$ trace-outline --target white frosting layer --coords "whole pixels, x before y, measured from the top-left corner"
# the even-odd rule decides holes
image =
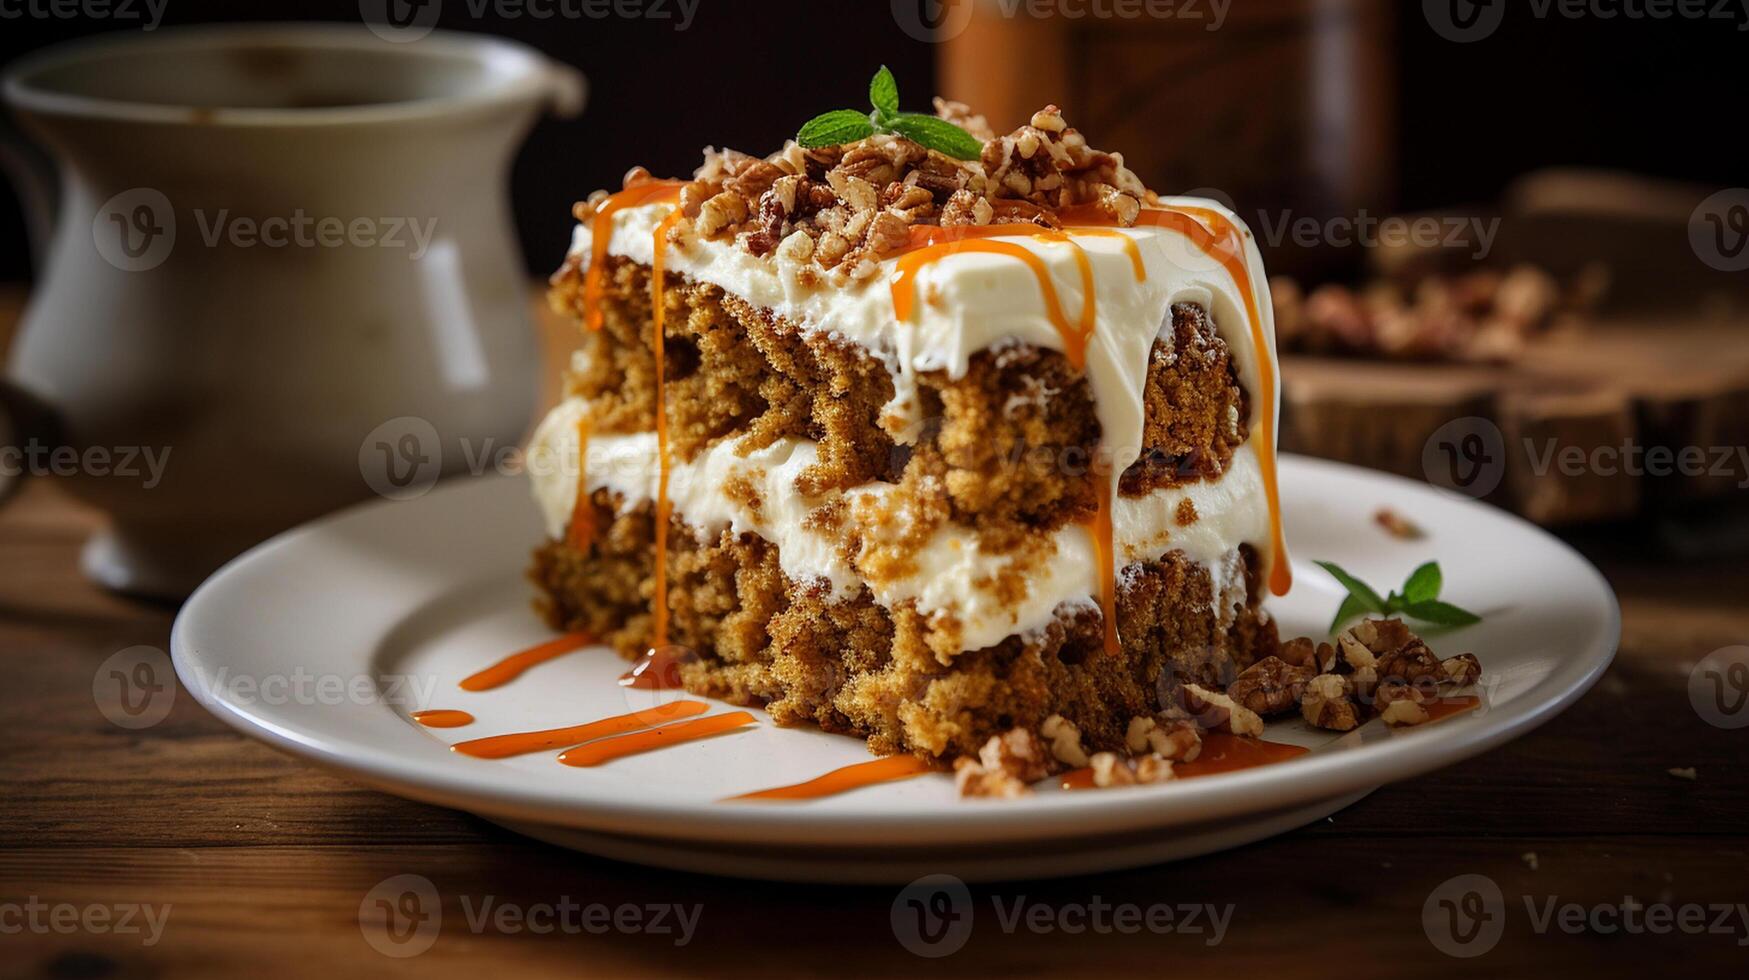
[[[1238,217],[1211,200],[1180,198],[1166,204],[1217,211],[1242,231],[1252,300],[1263,321],[1264,349],[1257,350],[1240,287],[1222,264],[1176,231],[1148,226],[1120,229],[1138,248],[1146,274],[1139,282],[1123,242],[1109,236],[1075,235],[1075,246],[1026,236],[997,239],[1025,246],[1045,264],[1068,321],[1078,323],[1086,298],[1073,247],[1082,248],[1092,265],[1097,324],[1086,351],[1086,369],[1114,479],[1140,455],[1144,413],[1142,396],[1152,344],[1171,325],[1170,306],[1184,301],[1202,306],[1233,353],[1236,372],[1252,398],[1251,431],[1222,478],[1127,499],[1114,493],[1114,536],[1120,569],[1177,549],[1208,567],[1226,613],[1246,598],[1235,549],[1249,542],[1268,563],[1272,558],[1270,521],[1257,451],[1260,427],[1275,424],[1279,400],[1261,398],[1259,364],[1275,364],[1272,309],[1256,244]],[[725,289],[809,331],[823,331],[866,348],[889,367],[896,391],[881,420],[898,443],[913,443],[923,424],[916,376],[935,369],[962,377],[974,353],[1012,342],[1064,349],[1031,268],[1010,256],[972,251],[949,254],[918,271],[915,322],[897,322],[890,283],[892,259],[867,281],[843,286],[806,286],[781,262],[755,256],[732,241],[693,241],[664,253],[668,271]],[[885,607],[913,598],[922,612],[956,616],[964,649],[976,649],[1047,625],[1063,603],[1096,603],[1099,579],[1093,542],[1084,527],[1066,525],[1052,534],[1049,557],[986,554],[967,527],[941,527],[917,556],[915,574],[869,586]],[[704,536],[728,530],[755,533],[777,545],[783,570],[794,580],[825,580],[843,598],[864,585],[856,559],[841,552],[840,537],[808,529],[804,518],[827,501],[800,497],[794,478],[816,460],[812,442],[791,439],[739,458],[730,439],[673,468],[669,490],[675,513]],[[574,399],[557,407],[536,432],[528,462],[551,535],[564,534],[578,489],[578,425],[584,405]],[[584,489],[615,489],[631,506],[654,497],[657,477],[654,434],[590,438]],[[655,227],[674,205],[659,202],[615,212],[608,252],[647,265],[653,260]],[[725,481],[737,476],[752,483],[763,502],[757,514],[722,493]],[[992,588],[1006,565],[1026,561],[1024,599]],[[845,497],[875,503],[893,488],[875,483],[846,492]],[[584,223],[575,230],[571,253],[587,262],[593,238]],[[1177,508],[1189,499],[1200,517],[1188,527],[1176,526]]]
[[[876,601],[889,608],[911,598],[924,613],[950,612],[960,620],[963,649],[977,649],[1046,626],[1062,604],[1093,603],[1099,586],[1095,547],[1087,529],[1067,524],[1053,534],[1046,554],[992,554],[982,550],[972,530],[949,524],[938,529],[916,556],[916,572],[895,580],[869,584]],[[850,599],[865,582],[853,556],[842,553],[840,535],[810,529],[805,518],[831,498],[807,498],[794,491],[796,476],[817,460],[815,443],[789,438],[743,457],[735,453],[733,440],[720,441],[689,462],[676,462],[670,471],[669,495],[674,511],[706,541],[725,531],[754,533],[777,545],[782,570],[794,581],[826,581],[837,598]],[[1232,554],[1240,543],[1267,541],[1269,522],[1257,459],[1249,444],[1239,447],[1228,470],[1218,480],[1159,490],[1137,498],[1118,497],[1113,506],[1114,540],[1122,567],[1176,550],[1208,567],[1228,605],[1244,602],[1243,581]],[[551,536],[564,534],[578,490],[578,425],[585,403],[572,398],[551,412],[536,432],[526,461]],[[628,509],[655,497],[658,474],[654,433],[590,437],[583,471],[585,490],[609,489],[621,495]],[[1025,563],[1025,596],[1017,601],[993,587],[1003,571],[1016,561]],[[864,502],[877,505],[896,488],[876,482],[843,493],[853,516]],[[756,512],[724,494],[723,485],[737,477],[752,486],[761,500]],[[1180,503],[1187,499],[1194,505],[1199,519],[1185,528],[1175,522]]]

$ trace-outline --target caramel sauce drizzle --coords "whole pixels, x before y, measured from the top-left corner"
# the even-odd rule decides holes
[[[546,642],[515,653],[462,680],[459,685],[461,689],[473,692],[487,691],[507,684],[535,666],[594,643],[594,638],[584,633],[571,632]]]
[[[1237,227],[1220,213],[1195,206],[1176,209],[1143,208],[1136,223],[1175,230],[1223,265],[1239,289],[1251,328],[1263,412],[1259,429],[1258,458],[1270,515],[1273,554],[1267,582],[1275,595],[1285,595],[1292,586],[1292,571],[1287,554],[1281,514],[1275,446],[1275,411],[1278,403],[1277,380],[1268,352],[1269,348],[1247,266],[1243,239]]]
[[[652,647],[667,646],[669,611],[667,600],[666,556],[671,504],[669,493],[671,466],[668,423],[665,408],[664,332],[665,326],[665,263],[668,233],[685,216],[678,206],[662,219],[654,233],[651,286],[653,309],[652,349],[655,375],[655,418],[658,454],[658,483],[654,523],[654,579]]]
[[[677,199],[684,182],[676,180],[650,180],[632,186],[609,196],[596,207],[591,216],[591,262],[585,273],[584,293],[585,321],[590,331],[599,331],[603,325],[601,302],[605,289],[605,268],[612,230],[612,216],[626,208],[667,199]]]
[[[1176,778],[1183,779],[1261,767],[1291,760],[1310,752],[1304,747],[1221,733],[1203,734],[1202,750],[1194,761],[1174,762],[1173,767]],[[1092,768],[1084,767],[1064,773],[1059,777],[1059,787],[1064,790],[1096,789]]]
[[[610,717],[580,725],[533,731],[511,733],[460,742],[451,746],[451,751],[481,759],[500,759],[555,748],[578,745],[595,739],[653,728],[665,723],[700,715],[709,710],[708,704],[690,701],[676,701],[639,711]]]
[[[881,783],[914,777],[934,770],[933,766],[913,756],[895,755],[839,768],[805,782],[742,794],[726,798],[723,802],[750,800],[801,800],[822,798]]]
[[[461,727],[471,724],[476,720],[473,715],[465,711],[453,709],[431,709],[412,712],[410,716],[414,721],[426,727],[437,728],[452,728]]]
[[[1005,255],[1020,260],[1032,271],[1043,296],[1048,317],[1062,338],[1065,355],[1077,370],[1085,369],[1085,347],[1095,328],[1096,310],[1091,264],[1083,250],[1065,233],[1033,224],[1005,224],[978,226],[912,226],[910,241],[901,252],[889,281],[897,321],[915,324],[919,316],[917,276],[923,268],[951,255],[980,252]],[[1070,323],[1048,269],[1036,253],[1017,243],[986,240],[996,236],[1023,236],[1071,245],[1077,264],[1085,299],[1078,323]]]
[[[586,414],[578,418],[578,484],[567,533],[567,540],[572,547],[580,551],[586,551],[592,542],[595,532],[595,513],[585,486],[586,457],[590,431],[589,421]]]
[[[744,711],[736,711],[598,740],[567,750],[558,757],[559,762],[572,767],[591,767],[619,758],[731,731],[755,723],[754,716]]]
[[[671,646],[653,647],[646,651],[632,667],[618,678],[618,684],[623,687],[642,690],[675,690],[684,688],[680,674],[680,666],[693,656],[685,647]]]
[[[1176,777],[1188,778],[1249,769],[1284,762],[1308,754],[1309,749],[1301,746],[1272,742],[1255,738],[1215,732],[1204,733],[1202,748],[1195,761],[1174,763]]]
[[[1478,708],[1481,702],[1479,697],[1471,695],[1442,698],[1423,707],[1429,717],[1426,724],[1440,721]]]

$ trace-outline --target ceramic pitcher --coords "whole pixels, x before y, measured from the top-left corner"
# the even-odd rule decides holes
[[[528,288],[508,209],[507,170],[527,130],[543,107],[574,114],[584,94],[580,76],[521,45],[482,36],[437,32],[411,43],[393,43],[361,27],[280,25],[192,29],[75,43],[26,58],[5,74],[4,95],[16,119],[60,164],[58,218],[0,392],[0,454],[10,473],[47,473],[111,519],[84,551],[86,573],[113,589],[178,597],[239,551],[290,525],[362,498],[416,496],[440,476],[479,466],[482,447],[514,445],[530,422],[538,367]]]

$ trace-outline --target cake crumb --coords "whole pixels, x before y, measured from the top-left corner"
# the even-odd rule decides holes
[[[1682,767],[1678,768],[1671,768],[1667,770],[1670,775],[1677,778],[1692,781],[1697,780],[1698,776],[1696,768],[1692,767]]]
[[[1536,852],[1525,852],[1521,857],[1528,870],[1535,871],[1539,870],[1539,859]]]
[[[1426,536],[1420,527],[1390,507],[1381,507],[1374,513],[1374,521],[1390,535],[1400,540],[1419,540]]]

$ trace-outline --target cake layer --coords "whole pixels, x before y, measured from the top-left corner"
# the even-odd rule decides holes
[[[1115,653],[1105,650],[1098,610],[1081,603],[1064,604],[1043,628],[968,651],[945,664],[932,644],[933,624],[908,601],[885,609],[865,590],[843,598],[785,575],[783,549],[756,534],[728,531],[700,537],[676,521],[668,540],[670,640],[698,654],[682,668],[682,679],[691,693],[764,706],[779,724],[813,722],[826,730],[864,736],[876,753],[903,751],[946,757],[973,752],[989,734],[1016,726],[1035,728],[1054,713],[1077,723],[1089,748],[1120,750],[1130,718],[1157,713],[1170,686],[1182,680],[1217,687],[1278,643],[1273,625],[1259,607],[1261,593],[1256,552],[1244,547],[1215,562],[1226,584],[1218,587],[1209,566],[1175,551],[1131,566],[1118,590],[1117,609],[1123,648]],[[630,506],[603,488],[591,499],[598,530],[586,552],[559,538],[538,549],[532,576],[544,592],[544,612],[554,628],[594,632],[630,658],[644,651],[650,627],[652,506]]]
[[[687,279],[716,286],[807,331],[819,331],[854,344],[878,357],[892,376],[892,395],[880,414],[883,427],[902,445],[915,441],[928,417],[917,383],[918,375],[935,370],[963,378],[974,354],[1010,343],[1066,351],[1070,342],[1044,300],[1037,268],[1010,255],[966,248],[935,257],[918,268],[908,282],[919,298],[908,318],[896,316],[893,280],[902,259],[880,262],[876,273],[858,281],[824,282],[777,258],[757,256],[733,240],[685,237],[665,255],[666,269]],[[1190,304],[1208,311],[1222,339],[1234,351],[1239,381],[1258,400],[1265,360],[1272,376],[1275,355],[1268,288],[1259,273],[1241,285],[1220,257],[1175,228],[1139,225],[1044,240],[1034,236],[994,236],[990,241],[1010,244],[1036,256],[1062,311],[1072,318],[1085,310],[1091,292],[1098,326],[1086,340],[1085,365],[1105,443],[1121,469],[1138,458],[1143,448],[1144,386],[1151,347],[1171,320],[1172,305]],[[678,205],[660,201],[613,212],[607,254],[648,266],[654,258],[656,228]],[[1212,214],[1241,233],[1244,266],[1261,271],[1261,260],[1251,236],[1237,216],[1212,200],[1162,197],[1163,204]],[[570,257],[574,265],[588,262],[594,242],[590,222],[576,227]],[[1252,330],[1251,310],[1261,318],[1261,330]]]
[[[1066,523],[1017,545],[985,540],[976,529],[948,521],[928,529],[919,541],[906,540],[905,531],[917,518],[908,514],[902,486],[878,481],[820,498],[797,492],[796,479],[818,461],[814,442],[789,437],[743,456],[733,440],[720,440],[691,460],[671,465],[667,495],[676,518],[693,536],[752,532],[780,547],[785,575],[800,583],[824,582],[833,596],[845,599],[867,586],[876,602],[889,609],[910,600],[926,618],[950,617],[960,644],[945,654],[992,645],[1008,635],[1041,630],[1064,604],[1090,604],[1100,590],[1097,549],[1087,526]],[[1269,518],[1254,447],[1241,444],[1222,476],[1114,500],[1113,536],[1120,569],[1174,550],[1220,575],[1220,562],[1241,545],[1267,539]],[[584,465],[577,465],[585,402],[572,398],[550,413],[533,438],[527,462],[551,537],[564,537],[579,490],[609,490],[624,508],[655,500],[658,477],[655,433],[595,436],[588,440]]]
[[[1109,474],[1116,451],[1104,449],[1088,381],[1061,353],[1015,343],[973,355],[958,379],[941,370],[920,373],[915,382],[930,416],[910,445],[902,446],[882,427],[880,413],[894,390],[885,366],[860,347],[802,327],[710,285],[671,278],[664,292],[667,410],[670,445],[676,459],[686,460],[715,439],[734,437],[742,448],[762,446],[787,435],[818,441],[821,461],[797,480],[804,493],[844,489],[877,479],[899,480],[914,462],[943,481],[955,518],[983,526],[1003,522],[1046,527],[1093,512],[1096,488],[1087,480],[1058,479],[1058,473],[1096,461]],[[1121,492],[1132,493],[1218,475],[1249,431],[1250,405],[1237,379],[1232,353],[1200,307],[1179,303],[1153,343],[1144,377],[1144,453],[1122,475]],[[591,401],[590,430],[605,433],[648,431],[654,427],[654,359],[649,343],[649,271],[627,260],[611,258],[600,300],[602,329],[586,334],[568,381],[568,391]],[[552,295],[560,310],[583,316],[582,278],[573,267],[559,276]]]

